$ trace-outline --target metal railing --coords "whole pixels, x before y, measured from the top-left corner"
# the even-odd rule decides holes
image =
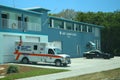
[[[7,29],[21,29],[31,31],[40,31],[41,29],[41,25],[37,23],[27,22],[21,21],[10,19],[8,19],[2,18],[2,28]]]

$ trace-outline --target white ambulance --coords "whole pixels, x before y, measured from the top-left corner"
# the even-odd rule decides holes
[[[36,62],[34,63],[38,62],[53,63],[55,63],[56,66],[68,66],[66,65],[71,63],[70,56],[66,54],[63,54],[61,50],[61,49],[58,48],[54,46],[49,46],[49,43],[45,43],[33,42],[20,42],[22,41],[18,42],[15,43],[16,49],[14,53],[16,57],[16,60],[20,62],[25,63]]]

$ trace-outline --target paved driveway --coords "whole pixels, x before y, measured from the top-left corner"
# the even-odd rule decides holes
[[[32,77],[28,78],[20,79],[18,80],[53,80],[69,77],[76,76],[90,73],[102,71],[108,70],[116,68],[120,68],[120,57],[116,57],[108,60],[106,59],[90,59],[80,58],[76,58],[72,59],[72,63],[66,67],[56,67],[52,64],[50,65],[46,64],[42,65],[44,64],[32,65],[25,65],[28,66],[39,67],[50,68],[63,69],[67,69],[71,70],[71,71],[59,73],[52,74],[41,76]]]

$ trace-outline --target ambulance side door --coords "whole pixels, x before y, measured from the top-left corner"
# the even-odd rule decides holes
[[[55,59],[53,56],[56,54],[54,53],[53,49],[48,49],[48,52],[49,56],[47,58],[47,62],[52,62],[53,63]]]

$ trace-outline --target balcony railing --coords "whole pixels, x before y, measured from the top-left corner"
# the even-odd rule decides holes
[[[12,29],[18,29],[32,31],[40,31],[41,29],[41,25],[37,23],[27,22],[20,21],[11,19],[8,19],[2,18],[2,28],[7,29],[5,28]]]

